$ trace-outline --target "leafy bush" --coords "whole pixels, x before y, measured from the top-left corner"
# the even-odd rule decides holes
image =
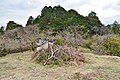
[[[88,39],[86,39],[82,45],[82,47],[91,49],[92,41],[90,38]]]
[[[1,49],[0,52],[0,57],[4,56],[11,53],[9,49]]]
[[[47,63],[49,65],[61,65],[63,63],[61,62],[66,62],[71,60],[70,56],[65,53],[61,53],[59,56],[59,60],[54,58],[50,59]],[[51,54],[47,52],[39,56],[36,60],[38,63],[45,63],[51,55],[49,55]],[[59,61],[60,60],[62,61]]]
[[[106,41],[103,46],[104,46],[106,50],[110,51],[112,54],[112,55],[119,56],[120,56],[120,40],[116,37],[112,37],[107,40]]]
[[[78,51],[85,53],[91,53],[91,50],[89,48],[85,48],[80,46],[76,48],[78,49]]]
[[[92,41],[93,41],[91,46],[90,46],[93,51],[97,54],[102,54],[103,56],[103,54],[107,55],[111,55],[120,56],[120,40],[119,36],[111,34],[112,35],[108,35],[100,36],[96,35],[92,37]]]
[[[61,37],[57,37],[56,42],[57,45],[63,45],[64,43],[64,42]]]

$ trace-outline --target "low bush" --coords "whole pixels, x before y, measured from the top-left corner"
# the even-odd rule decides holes
[[[58,36],[56,39],[56,43],[55,44],[59,45],[63,45],[64,43],[64,42],[61,37]]]
[[[104,55],[108,54],[108,51],[106,51],[104,46],[103,45],[106,40],[111,36],[107,35],[101,36],[97,35],[94,35],[92,38],[92,45],[90,47],[91,49],[95,54]]]
[[[104,55],[102,54],[109,55],[120,56],[120,40],[119,36],[115,35],[106,35],[102,36],[93,36],[92,40],[93,39],[92,45],[90,46],[93,51],[97,54],[101,54]]]
[[[77,50],[84,53],[91,53],[92,51],[88,48],[86,48],[79,46],[78,45]]]
[[[11,53],[9,49],[1,49],[0,52],[0,57],[5,56],[6,56],[6,55]]]
[[[61,46],[57,47],[58,50],[54,53],[54,57],[50,58],[51,57],[51,53],[46,51],[37,52],[33,53],[32,57],[34,58],[32,60],[36,61],[36,62],[48,65],[61,65],[59,66],[64,65],[77,65],[75,64],[79,65],[80,65],[80,64],[85,62],[85,57],[82,55],[84,54],[82,54],[74,48],[65,46]]]
[[[111,37],[107,40],[106,41],[103,46],[106,48],[104,49],[112,53],[112,55],[119,56],[120,56],[120,40],[116,37]]]
[[[83,44],[81,45],[82,47],[91,49],[92,41],[93,40],[89,38],[89,39],[84,40]]]

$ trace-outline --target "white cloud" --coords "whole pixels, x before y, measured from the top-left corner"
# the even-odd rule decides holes
[[[26,22],[29,17],[29,16],[33,15],[31,16],[35,17],[40,14],[43,7],[46,6],[53,6],[51,7],[59,5],[63,6],[66,10],[73,9],[75,9],[80,14],[86,16],[92,11],[95,11],[102,22],[106,24],[106,23],[110,23],[114,21],[113,20],[117,19],[119,22],[120,20],[118,17],[118,16],[120,13],[120,0],[9,0],[5,1],[7,0],[2,0],[0,4],[0,25],[5,25],[9,20],[13,20],[18,23],[21,24],[25,25]]]

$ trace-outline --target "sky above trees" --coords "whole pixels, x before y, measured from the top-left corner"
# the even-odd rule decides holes
[[[6,23],[11,20],[13,20],[17,23],[24,25],[25,25],[29,17],[29,16],[33,16],[34,18],[38,16],[39,14],[40,16],[41,11],[44,6],[53,6],[51,7],[55,6],[60,5],[66,9],[67,10],[72,9],[76,10],[79,14],[86,16],[92,11],[96,12],[98,17],[99,17],[102,22],[102,23],[107,24],[113,23],[115,20],[119,22],[120,22],[120,0],[1,0],[0,5],[0,26],[6,26]]]

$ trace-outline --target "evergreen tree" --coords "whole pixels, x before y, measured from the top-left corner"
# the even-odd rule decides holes
[[[34,20],[35,19],[31,16],[30,16],[27,22],[26,27],[28,25],[32,25]]]
[[[112,30],[114,34],[120,34],[120,26],[117,21],[115,21],[112,26]]]
[[[4,33],[4,29],[3,25],[0,29],[0,35],[3,35]]]
[[[91,11],[92,12],[88,14],[89,25],[90,24],[92,26],[100,27],[103,26],[103,25],[97,16],[97,14],[95,12]]]
[[[10,30],[14,29],[18,27],[22,27],[23,26],[16,23],[14,21],[10,21],[7,23],[6,30]]]
[[[67,11],[62,7],[59,5],[54,7],[53,8],[50,6],[47,7],[47,6],[44,7],[41,12],[41,16],[40,14],[33,22],[33,24],[38,24],[41,31],[42,30],[50,29],[54,31],[58,31],[67,30],[68,27],[71,26],[75,26],[79,27],[75,29],[77,29],[83,33],[85,33],[92,30],[93,31],[94,29],[98,29],[94,31],[101,31],[99,30],[102,25],[103,27],[103,25],[97,16],[97,14],[96,13],[92,11],[89,15],[85,17],[77,13],[78,12],[72,9]],[[94,32],[97,33],[99,32]]]

